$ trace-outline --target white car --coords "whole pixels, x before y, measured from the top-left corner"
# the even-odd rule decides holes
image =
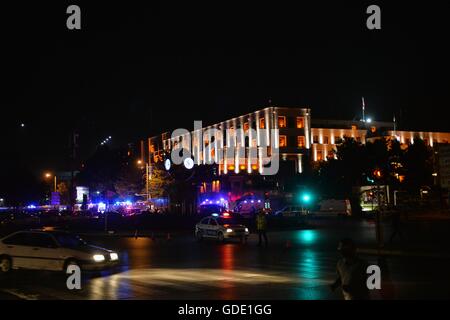
[[[236,222],[233,218],[226,214],[221,216],[220,217],[218,214],[203,218],[195,227],[195,235],[198,240],[201,240],[205,238],[210,238],[215,239],[222,242],[228,239],[238,239],[242,242],[246,241],[249,235],[249,229],[245,226]]]
[[[66,232],[58,231],[19,231],[0,239],[0,273],[7,273],[13,269],[28,269],[58,271],[65,271],[69,265],[77,265],[83,270],[100,270],[117,264],[119,260],[118,254],[109,250],[89,245],[78,236]]]

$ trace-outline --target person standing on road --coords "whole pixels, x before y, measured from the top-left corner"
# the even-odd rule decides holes
[[[258,246],[262,246],[262,238],[264,238],[265,246],[266,248],[268,245],[268,240],[266,232],[267,232],[267,220],[265,214],[263,210],[259,210],[258,214],[256,217],[256,225],[259,238]]]
[[[338,276],[334,283],[330,285],[330,290],[335,291],[340,286],[345,300],[370,300],[369,291],[367,284],[367,270],[368,264],[357,256],[356,251],[356,246],[352,239],[344,239],[340,241],[338,249],[342,257],[337,264],[337,272]]]

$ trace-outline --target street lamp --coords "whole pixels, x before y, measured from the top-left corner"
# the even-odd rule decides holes
[[[53,176],[54,178],[54,192],[57,192],[57,176],[55,175]],[[45,175],[44,175],[46,179],[50,179],[52,177],[52,174],[50,173],[45,173]]]
[[[146,194],[146,201],[148,202],[150,198],[149,185],[149,181],[150,167],[149,163],[146,162],[145,165],[145,176]],[[142,167],[140,168],[142,169],[143,160],[139,159],[138,161],[137,159],[137,164]]]

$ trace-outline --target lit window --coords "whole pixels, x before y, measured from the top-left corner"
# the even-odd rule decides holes
[[[376,127],[372,126],[371,128],[371,132],[374,133],[376,132]]]
[[[250,123],[246,122],[244,124],[244,131],[248,131],[249,129],[249,124]]]
[[[287,137],[283,135],[280,135],[279,138],[279,145],[280,149],[282,147],[287,147]]]
[[[216,180],[212,182],[212,192],[220,192],[220,181],[218,180]]]
[[[352,125],[351,128],[353,130],[357,130],[357,126],[356,125]]]
[[[322,151],[318,150],[320,151],[317,151],[317,161],[322,161],[323,159],[323,155]]]
[[[259,122],[260,128],[261,129],[265,129],[265,120],[264,118],[260,118]]]
[[[297,139],[297,144],[299,148],[304,148],[305,146],[305,137],[303,136],[298,136]]]
[[[284,116],[279,116],[278,119],[278,127],[281,128],[286,128],[286,117]]]
[[[313,137],[313,143],[317,143],[315,144],[319,143],[319,136],[315,135]]]
[[[323,139],[323,144],[329,144],[329,141],[328,136],[324,136]]]
[[[298,129],[304,128],[304,118],[302,117],[298,117],[296,118],[297,128],[300,128]]]

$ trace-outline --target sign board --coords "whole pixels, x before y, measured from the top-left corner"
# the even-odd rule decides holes
[[[89,197],[89,188],[81,186],[77,186],[76,189],[76,199],[77,203],[83,203],[84,196],[85,194],[88,199]]]

